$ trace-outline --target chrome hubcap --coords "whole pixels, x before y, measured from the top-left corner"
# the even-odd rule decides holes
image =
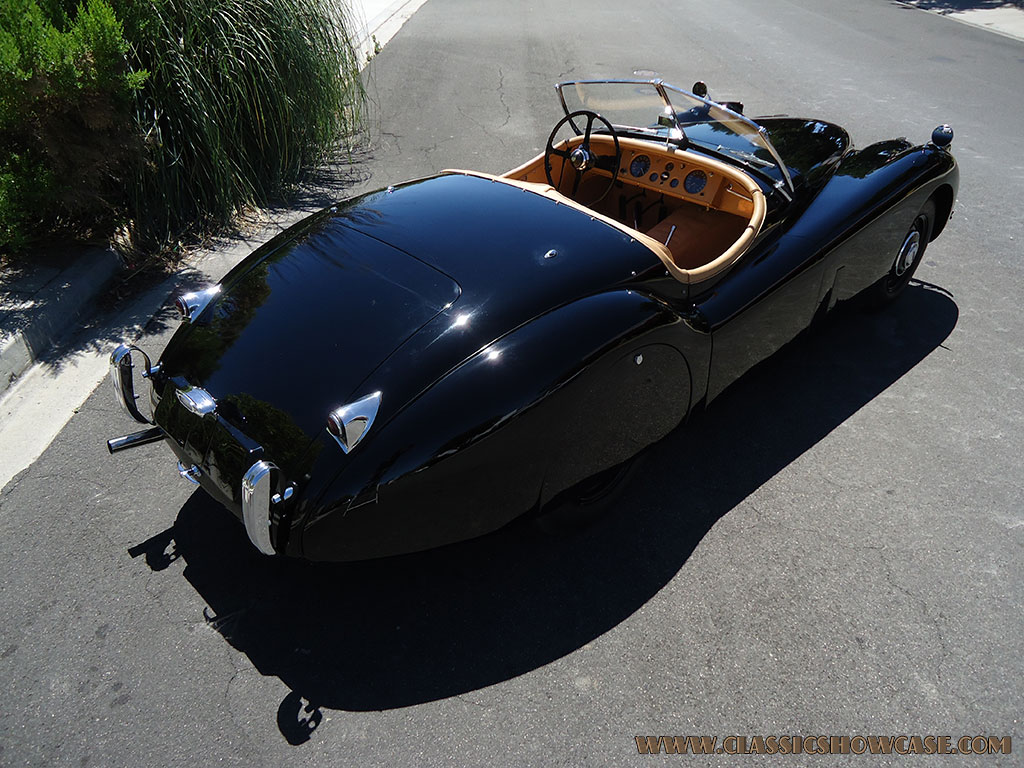
[[[913,229],[907,236],[901,248],[894,264],[895,275],[898,277],[905,273],[913,264],[919,251],[920,245],[920,233],[917,229]]]

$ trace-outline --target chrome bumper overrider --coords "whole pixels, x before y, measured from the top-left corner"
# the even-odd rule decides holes
[[[132,418],[141,423],[149,424],[153,422],[141,413],[136,402],[138,398],[134,390],[133,369],[133,352],[137,352],[143,356],[146,367],[142,378],[149,378],[155,371],[147,354],[133,345],[122,344],[113,351],[110,358],[110,375],[115,394],[115,398],[120,405]]]
[[[271,540],[271,507],[272,473],[278,469],[274,464],[266,461],[259,461],[252,465],[242,478],[242,501],[243,521],[250,540],[259,551],[268,555],[276,554]]]
[[[159,365],[154,368],[148,356],[143,351],[132,345],[122,344],[113,351],[110,358],[110,377],[116,400],[123,410],[139,423],[152,425],[153,421],[142,414],[137,405],[138,396],[135,392],[133,372],[135,366],[132,353],[137,352],[144,358],[145,366],[142,377],[148,379],[159,370]],[[120,451],[158,441],[166,436],[158,426],[146,430],[107,440],[108,451],[112,454]]]

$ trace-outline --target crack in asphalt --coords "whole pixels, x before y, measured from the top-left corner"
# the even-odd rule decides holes
[[[13,493],[28,477],[35,464],[34,463],[13,477],[0,491],[0,512],[3,508],[5,499]],[[65,479],[65,475],[58,473],[51,473],[37,477],[33,476],[33,479],[53,480],[54,479],[61,480]]]
[[[506,113],[505,121],[498,127],[501,128],[507,126],[511,118],[511,111],[504,97],[504,77],[503,70],[499,67],[498,72],[499,76],[499,80],[497,89],[499,100]]]
[[[490,139],[496,140],[503,147],[508,147],[502,137],[494,132],[494,129],[489,128],[464,111],[460,106],[457,111],[478,128],[482,134]]]
[[[484,709],[488,709],[487,706],[479,702],[467,698],[463,695],[456,695],[453,697],[465,703],[470,704],[479,708]]]
[[[481,133],[487,134],[488,132],[487,128],[475,118],[460,107],[457,107],[457,111],[464,117],[469,121],[475,125],[480,129]]]
[[[400,142],[401,137],[399,134],[387,131],[381,130],[381,136],[386,137],[392,140],[396,148],[399,155],[403,154]]]
[[[940,647],[941,653],[936,663],[935,676],[936,680],[940,685],[943,681],[942,669],[951,652],[938,619],[932,616],[926,600],[898,583],[888,558],[883,553],[880,558],[887,580],[893,589],[903,595],[910,601],[916,604],[923,619],[933,630]]]
[[[6,500],[18,487],[27,475],[31,467],[25,469],[8,482],[8,483],[0,492],[0,513],[3,512]]]
[[[236,669],[233,664],[234,671],[224,686],[222,695],[223,699],[223,704],[227,712],[231,722],[236,731],[244,741],[248,741],[250,737],[250,733],[246,726],[244,719],[244,713],[237,712],[232,700],[232,688],[236,681],[244,674],[244,670]]]

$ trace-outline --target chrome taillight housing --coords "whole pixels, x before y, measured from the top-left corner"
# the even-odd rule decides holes
[[[352,450],[361,441],[372,425],[378,411],[382,397],[382,393],[378,391],[346,405],[337,408],[328,415],[327,424],[327,430],[346,454]]]
[[[202,312],[210,302],[218,296],[221,289],[220,285],[214,285],[199,291],[186,293],[178,297],[174,302],[183,322],[190,322]]]

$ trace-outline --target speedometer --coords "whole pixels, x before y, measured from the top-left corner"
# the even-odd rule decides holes
[[[691,194],[699,194],[704,190],[707,182],[707,176],[705,172],[701,170],[693,170],[685,178],[684,183],[684,187],[687,192]]]
[[[649,170],[651,163],[650,158],[646,155],[640,155],[632,160],[630,167],[630,172],[633,177],[639,178],[645,176]]]

